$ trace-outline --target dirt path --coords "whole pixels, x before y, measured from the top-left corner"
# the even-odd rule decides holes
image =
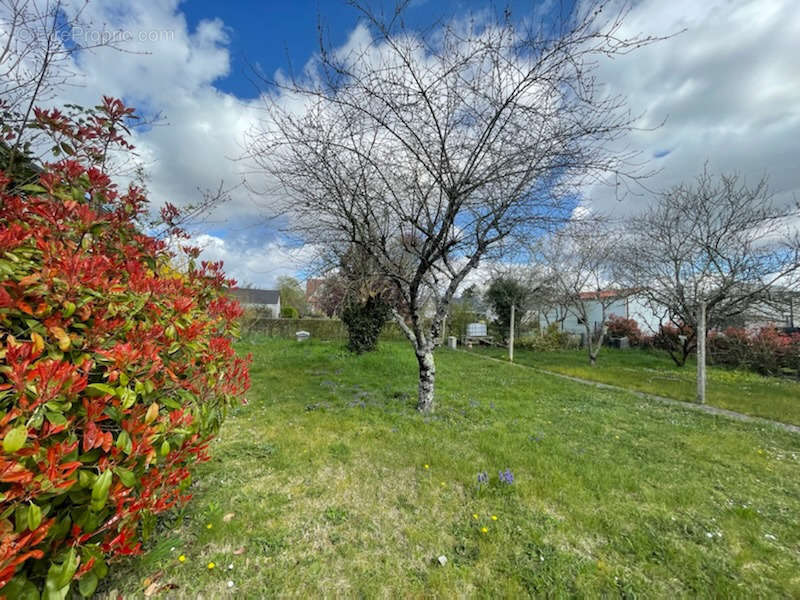
[[[784,423],[712,406],[686,402],[623,387],[589,380],[519,363],[510,363],[506,360],[496,358],[464,350],[460,351],[480,358],[535,371],[544,374],[587,385],[594,386],[598,388],[625,392],[641,398],[709,414],[721,416],[740,421],[768,425],[793,433],[800,434],[800,426]]]

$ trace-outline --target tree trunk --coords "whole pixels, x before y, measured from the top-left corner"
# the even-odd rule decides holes
[[[418,400],[417,409],[421,412],[426,413],[433,412],[434,408],[435,363],[432,350],[426,350],[417,352],[417,358],[419,366],[419,377]]]
[[[701,301],[699,308],[699,314],[697,318],[697,395],[696,402],[704,405],[706,396],[706,306],[705,301]]]
[[[515,306],[512,302],[511,309],[510,325],[509,344],[509,361],[513,363],[514,357],[514,348],[515,326]]]
[[[589,360],[590,366],[595,366],[596,362],[596,354],[594,347],[594,342],[592,333],[590,327],[585,323],[588,323],[588,318],[583,320],[585,321],[584,325],[585,339],[586,348]]]

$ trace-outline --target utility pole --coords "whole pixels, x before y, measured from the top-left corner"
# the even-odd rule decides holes
[[[697,403],[704,404],[706,396],[706,303],[704,299],[699,302],[697,321]]]
[[[513,363],[514,355],[514,333],[515,319],[515,306],[512,302],[511,309],[510,327],[509,342],[509,361]]]

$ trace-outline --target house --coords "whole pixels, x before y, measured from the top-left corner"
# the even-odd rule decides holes
[[[319,278],[309,278],[306,282],[305,300],[313,313],[318,314],[322,314],[325,312],[322,307],[320,299],[321,290],[325,282],[325,279]]]
[[[753,330],[765,327],[775,327],[779,329],[794,331],[798,325],[797,313],[800,308],[800,291],[776,286],[757,300],[741,315],[740,322],[729,323],[733,326],[745,327]]]
[[[279,318],[281,310],[280,301],[280,292],[277,290],[268,290],[245,288],[234,288],[230,292],[240,303],[244,308],[253,308],[262,311],[270,311],[272,318]]]
[[[603,322],[603,309],[605,305],[605,321],[612,316],[635,320],[644,334],[658,332],[661,315],[653,311],[643,297],[625,290],[601,290],[581,293],[581,300],[585,305],[590,327],[594,331],[600,328]],[[585,333],[584,324],[572,311],[567,310],[563,307],[555,307],[539,314],[539,327],[545,329],[550,323],[560,322],[562,331],[579,335]]]

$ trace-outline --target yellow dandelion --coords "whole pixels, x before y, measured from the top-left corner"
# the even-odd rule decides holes
[[[477,520],[479,517],[477,513],[475,513],[471,516],[473,516],[473,519]]]
[[[182,563],[186,561],[186,556],[182,554],[178,557],[178,561]]]
[[[445,485],[445,482],[441,482],[440,485],[443,487],[445,487],[446,483]]]
[[[428,464],[425,464],[424,467],[425,469],[429,469],[430,468]]]
[[[492,515],[491,518],[493,521],[497,521],[498,519],[499,518],[495,515]]]
[[[210,530],[211,528],[212,530],[213,525],[210,523],[206,525],[206,528]]]
[[[488,533],[488,528],[486,527],[482,527],[481,530],[481,532],[485,534]]]
[[[207,567],[209,570],[214,569],[216,565],[215,564],[214,562],[209,562],[207,566]]]

